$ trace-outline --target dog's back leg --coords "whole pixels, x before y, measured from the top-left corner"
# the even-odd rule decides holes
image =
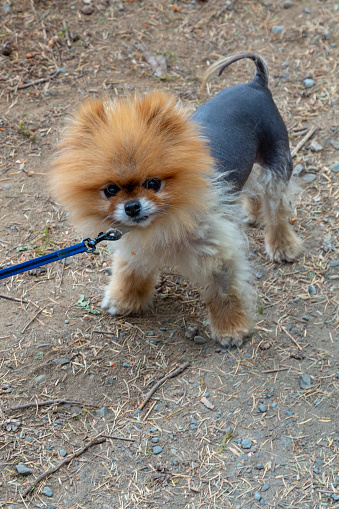
[[[302,250],[302,243],[294,231],[289,221],[291,210],[291,205],[293,193],[293,185],[284,172],[275,171],[268,168],[263,168],[260,173],[258,179],[257,186],[262,192],[260,199],[260,209],[258,204],[259,200],[258,194],[255,194],[255,199],[257,217],[263,225],[265,229],[265,245],[266,251],[270,259],[277,262],[286,261],[291,262],[295,260]]]

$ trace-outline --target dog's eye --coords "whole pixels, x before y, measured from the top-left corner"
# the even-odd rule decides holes
[[[115,196],[120,190],[120,188],[115,184],[110,184],[103,190],[106,197],[109,198]]]
[[[151,179],[147,179],[142,185],[145,189],[154,190],[152,191],[157,192],[160,190],[161,186],[161,180],[160,180],[156,178],[149,178]]]

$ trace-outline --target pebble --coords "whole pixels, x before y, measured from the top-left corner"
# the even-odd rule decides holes
[[[315,180],[316,179],[316,175],[311,173],[304,175],[303,178],[304,181],[309,183]]]
[[[59,452],[60,456],[65,457],[67,455],[67,451],[63,449],[60,449]]]
[[[70,363],[70,359],[66,358],[57,358],[59,359],[54,359],[53,361],[56,365],[60,366],[65,365],[69,363]]]
[[[298,379],[300,388],[305,390],[311,388],[312,384],[312,383],[310,375],[306,374],[302,374]]]
[[[53,492],[51,488],[46,486],[43,489],[42,493],[48,497],[52,497],[53,496]]]
[[[339,260],[332,260],[334,261],[330,261],[330,267],[335,267],[339,266]]]
[[[258,492],[257,491],[254,495],[254,499],[257,501],[260,501],[262,497],[260,493]]]
[[[308,288],[308,293],[311,295],[315,295],[317,293],[316,289],[314,285],[310,285]]]
[[[323,38],[326,40],[330,40],[332,37],[332,35],[330,31],[329,30],[325,30],[323,33]]]
[[[315,81],[314,80],[310,78],[306,78],[304,81],[304,83],[305,87],[309,89],[310,88],[311,88],[315,85]]]
[[[261,413],[265,413],[267,411],[267,407],[265,405],[261,404],[260,406],[259,404],[258,411]]]
[[[281,25],[274,25],[272,28],[272,32],[275,34],[280,34],[285,30],[285,26]]]
[[[335,140],[331,140],[330,143],[336,150],[339,150],[339,141]]]
[[[157,455],[161,453],[163,450],[164,449],[160,446],[159,445],[155,446],[152,448],[153,452],[153,454]]]
[[[339,161],[336,161],[335,163],[330,166],[330,170],[334,173],[339,173]]]
[[[264,492],[268,490],[269,488],[269,483],[266,483],[262,486],[261,491],[262,492]]]
[[[196,335],[197,335],[198,329],[196,327],[188,326],[186,331],[185,336],[186,337],[193,340]]]
[[[4,3],[2,7],[4,13],[6,14],[10,14],[11,12],[11,4],[9,3]]]
[[[264,469],[264,465],[261,463],[259,463],[253,467],[257,470],[262,470]]]
[[[23,463],[19,463],[16,467],[17,471],[19,474],[27,476],[33,474],[32,469],[29,469],[31,468],[25,466]]]
[[[157,437],[153,437],[151,440],[152,443],[158,443],[159,442],[159,438]]]
[[[305,8],[304,11],[306,14],[310,14],[311,12],[312,11],[308,8]]]
[[[241,443],[241,447],[244,449],[250,449],[252,445],[252,440],[247,438],[245,439],[243,439]]]
[[[46,377],[47,376],[43,374],[38,376],[34,379],[35,380],[33,381],[38,383],[43,381]]]
[[[85,5],[81,8],[81,12],[86,15],[91,15],[94,11],[95,10],[93,6],[91,5]]]
[[[124,362],[123,361],[122,366],[126,368],[130,367],[130,364],[126,362]]]
[[[195,344],[200,345],[205,344],[207,341],[207,339],[201,336],[198,335],[194,337],[194,340],[193,340]]]
[[[293,6],[293,2],[290,0],[286,0],[283,5],[284,9],[288,9],[292,7]]]
[[[321,152],[319,151],[323,150],[323,146],[316,141],[314,139],[310,145],[310,149],[314,152]]]
[[[107,407],[102,407],[99,411],[99,412],[104,419],[107,415],[109,411],[109,408]]]
[[[11,189],[11,185],[10,184],[6,184],[5,183],[4,188],[7,190]]]
[[[294,168],[293,173],[294,176],[299,176],[300,174],[303,170],[303,166],[301,164],[297,164]]]

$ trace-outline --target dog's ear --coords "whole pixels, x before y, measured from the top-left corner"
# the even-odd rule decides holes
[[[104,101],[100,100],[88,100],[81,105],[72,118],[71,123],[78,130],[85,134],[92,134],[101,125],[107,121],[107,115]]]
[[[159,91],[155,91],[139,100],[137,106],[140,116],[149,127],[153,127],[165,133],[170,134],[175,132],[179,133],[185,124],[185,118],[180,110],[174,97]]]

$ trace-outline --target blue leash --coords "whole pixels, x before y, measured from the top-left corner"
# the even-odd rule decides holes
[[[38,257],[20,264],[14,265],[1,270],[0,271],[0,280],[47,264],[84,252],[94,252],[98,243],[106,240],[109,241],[119,240],[123,234],[117,230],[110,230],[105,233],[100,233],[95,239],[86,238],[80,243],[54,252],[43,256]]]

